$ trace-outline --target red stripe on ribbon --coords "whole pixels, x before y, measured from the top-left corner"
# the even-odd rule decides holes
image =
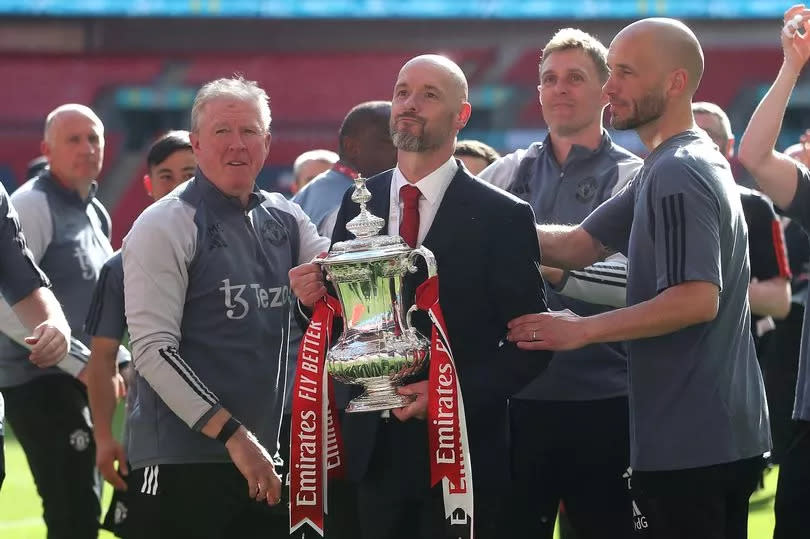
[[[790,267],[788,262],[788,258],[783,231],[781,223],[778,219],[772,220],[772,236],[774,252],[776,257],[779,272],[779,276],[786,279],[790,279],[792,277]]]
[[[445,517],[450,519],[451,527],[457,525],[469,530],[470,538],[473,532],[473,503],[472,474],[465,415],[460,383],[447,334],[446,325],[439,303],[438,278],[433,276],[417,287],[415,303],[420,310],[427,311],[433,323],[431,341],[430,369],[428,387],[428,406],[427,419],[432,487],[442,481],[444,497]]]
[[[324,514],[327,509],[326,497],[327,477],[341,477],[344,470],[342,454],[343,446],[335,408],[332,385],[325,368],[325,356],[331,340],[331,333],[334,316],[340,316],[340,303],[334,298],[327,296],[317,301],[309,326],[300,343],[293,396],[291,422],[290,479],[290,534],[304,525],[309,525],[313,531],[323,536]]]

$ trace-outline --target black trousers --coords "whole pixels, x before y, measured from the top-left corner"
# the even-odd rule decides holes
[[[128,526],[127,539],[270,539],[289,536],[289,523],[281,525],[272,508],[265,503],[249,498],[247,481],[232,463],[205,463],[149,466],[132,471],[140,480],[130,487],[131,493],[130,501],[132,514],[127,516]]]
[[[655,539],[747,539],[749,499],[759,481],[763,465],[761,456],[732,462],[704,467],[670,471],[633,471],[633,494],[641,512],[649,524],[648,537]]]
[[[810,471],[810,422],[796,420],[793,440],[788,446],[781,460],[774,510],[775,514],[775,524],[774,539],[789,539],[807,536],[810,525]]]
[[[402,448],[406,439],[421,439],[426,431],[423,421],[413,420],[402,423],[392,417],[380,425],[376,440],[368,440],[375,445],[366,474],[358,485],[358,512],[362,539],[441,539],[444,535],[444,523],[441,491],[439,487],[431,489],[429,483],[429,470],[427,444],[425,439],[424,447],[420,446],[410,455],[403,454]]]
[[[593,401],[537,401],[513,399],[510,404],[514,513],[512,517],[514,537],[552,538],[559,504],[563,502],[576,538],[622,539],[633,535],[632,508],[625,475],[629,464],[628,401],[626,397]]]
[[[760,356],[766,393],[773,444],[772,457],[775,463],[780,464],[787,448],[796,437],[796,424],[792,418],[797,380],[804,307],[793,303],[789,316],[785,319],[777,321],[775,329],[763,336]]]
[[[3,389],[6,405],[6,417],[25,453],[39,494],[43,503],[43,517],[48,529],[48,539],[68,538],[73,539],[94,538],[98,535],[100,508],[101,478],[95,467],[95,447],[86,392],[82,384],[73,378],[61,373],[41,377],[22,385]]]

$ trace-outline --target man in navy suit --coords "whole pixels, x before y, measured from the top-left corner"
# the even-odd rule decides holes
[[[402,67],[394,89],[390,125],[392,138],[398,150],[398,167],[371,178],[366,185],[373,195],[367,209],[385,220],[387,234],[399,235],[412,246],[425,245],[436,256],[440,282],[439,295],[461,383],[465,406],[472,464],[475,502],[475,535],[479,538],[501,537],[505,531],[509,496],[509,466],[507,400],[543,370],[550,355],[525,353],[504,340],[507,321],[516,314],[546,309],[543,283],[539,272],[540,254],[530,205],[473,177],[453,155],[457,133],[467,122],[471,113],[465,75],[455,63],[441,56],[427,55],[414,58]],[[413,404],[392,411],[395,418],[381,417],[380,413],[346,414],[342,424],[349,477],[359,483],[359,514],[364,539],[444,537],[445,523],[440,487],[430,489],[426,416],[427,402],[427,380],[403,386],[399,392],[415,396]],[[310,306],[327,292],[319,266],[309,264],[290,270],[291,284],[302,305]],[[343,198],[332,239],[334,243],[351,238],[344,225],[360,212],[358,205],[350,200],[351,190]],[[413,291],[427,276],[423,265],[417,273],[405,277],[403,298],[413,298]],[[414,316],[414,323],[424,335],[430,335],[429,320]]]

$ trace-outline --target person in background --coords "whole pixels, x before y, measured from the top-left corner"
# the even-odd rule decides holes
[[[751,281],[748,289],[752,318],[752,330],[759,356],[759,347],[760,337],[774,328],[774,320],[784,319],[790,311],[791,295],[790,279],[791,273],[788,261],[783,228],[770,200],[761,193],[738,185],[744,214],[748,229],[749,248],[751,268]],[[719,151],[730,162],[734,156],[734,146],[735,140],[728,117],[722,109],[714,103],[702,102],[694,102],[692,108],[696,125],[701,128],[718,147]]]
[[[89,336],[83,332],[83,324],[101,268],[113,252],[110,243],[110,217],[95,195],[104,155],[104,126],[96,114],[87,106],[66,103],[47,115],[41,148],[49,166],[14,192],[11,197],[33,258],[51,280],[54,294],[62,305],[73,335],[84,345],[89,345]],[[95,450],[86,389],[86,360],[70,354],[55,367],[42,369],[26,360],[29,352],[7,337],[0,337],[0,387],[5,395],[8,420],[25,452],[41,498],[49,539],[68,537],[72,539],[97,537],[100,511],[101,480],[95,465]]]
[[[781,36],[783,60],[774,82],[755,110],[744,133],[739,148],[739,158],[744,167],[751,173],[760,187],[786,215],[806,232],[810,231],[810,172],[803,161],[806,139],[801,141],[802,147],[795,154],[799,160],[776,151],[775,146],[791,94],[804,67],[810,57],[810,12],[802,3],[785,11]],[[810,318],[810,310],[805,308],[793,416],[795,423],[788,433],[791,437],[779,458],[780,469],[774,508],[775,520],[774,539],[782,539],[805,536],[810,523],[810,515],[807,511],[807,500],[810,495]]]
[[[630,461],[626,348],[623,342],[596,344],[576,350],[555,352],[549,367],[510,400],[512,448],[516,514],[538,514],[538,519],[515,518],[517,535],[552,538],[560,502],[578,538],[627,537],[633,533],[631,502],[625,475]],[[593,36],[575,28],[560,29],[544,47],[538,68],[540,108],[550,131],[544,140],[505,156],[479,175],[532,204],[538,224],[567,224],[581,222],[588,214],[624,187],[640,167],[642,160],[614,142],[602,125],[606,99],[601,89],[608,77],[607,48]],[[608,264],[568,274],[547,268],[545,272],[549,307],[554,310],[569,309],[583,316],[610,311],[614,301],[605,301],[604,297],[614,294],[623,306],[625,299],[626,259],[619,255]],[[570,297],[565,290],[579,282],[584,292],[580,300]]]
[[[338,135],[339,158],[331,167],[294,196],[292,200],[301,206],[318,228],[320,235],[331,236],[338,208],[343,195],[347,189],[353,186],[353,179],[360,176],[368,178],[394,167],[396,162],[396,151],[388,131],[388,124],[391,111],[391,101],[371,101],[358,104],[348,112],[341,125]]]
[[[28,248],[15,210],[4,187],[0,183],[0,294],[30,335],[25,340],[31,349],[28,359],[35,365],[46,367],[57,364],[65,358],[69,345],[71,330],[58,301],[50,290],[50,282],[35,263]],[[5,477],[5,467],[3,438],[4,400],[0,392],[0,489]]]
[[[89,401],[93,420],[96,446],[96,464],[103,477],[119,492],[142,483],[142,478],[128,472],[125,443],[120,443],[113,437],[112,424],[116,401],[126,394],[128,371],[129,362],[119,364],[121,342],[124,338],[126,330],[124,303],[124,279],[121,255],[119,250],[102,267],[84,327],[91,340],[90,346],[91,352],[87,367]],[[144,189],[153,200],[158,200],[195,175],[196,163],[187,131],[172,131],[158,138],[150,148],[146,159],[148,172],[143,177]],[[130,498],[116,492],[103,526],[121,537],[127,537],[127,526],[137,508],[128,502]],[[130,400],[134,400],[134,392],[130,392]]]
[[[338,161],[338,155],[333,151],[322,149],[317,149],[304,152],[295,159],[293,166],[293,173],[294,177],[292,187],[292,192],[295,193],[299,191],[317,176],[330,169],[331,166]]]
[[[472,175],[477,176],[486,168],[501,157],[499,153],[493,148],[485,143],[477,140],[460,140],[456,144],[454,156],[461,160],[462,162]]]
[[[26,175],[26,179],[30,179],[36,176],[48,166],[48,160],[46,156],[41,155],[28,162],[27,167]]]

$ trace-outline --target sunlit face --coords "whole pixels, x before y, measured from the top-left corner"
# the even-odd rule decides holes
[[[611,125],[617,129],[636,129],[659,119],[664,113],[666,106],[666,97],[664,87],[665,74],[653,58],[654,51],[647,50],[651,47],[637,38],[618,36],[611,45],[608,54],[608,64],[611,70],[609,78],[604,87],[604,93],[608,96],[611,114]]]
[[[722,125],[719,119],[713,114],[695,112],[694,117],[696,125],[706,133],[717,146],[720,152],[727,158],[731,158],[730,150],[729,139],[724,135]]]
[[[394,146],[400,150],[408,152],[426,152],[433,151],[443,146],[452,144],[458,131],[465,125],[469,115],[469,106],[465,107],[463,98],[459,93],[449,73],[441,67],[428,61],[418,61],[406,65],[400,72],[394,90],[390,123],[390,130]]]
[[[182,183],[190,179],[194,175],[196,166],[196,160],[191,150],[177,150],[171,154],[162,162],[150,168],[149,174],[145,178],[148,193],[154,200],[158,200],[173,190]]]
[[[52,175],[69,187],[78,188],[88,185],[99,176],[103,164],[104,144],[103,127],[92,118],[79,111],[68,110],[59,113],[53,120],[48,129],[41,147],[43,154],[47,157]]]
[[[190,134],[193,150],[200,168],[207,178],[222,191],[231,196],[244,196],[250,193],[268,155],[271,138],[262,122],[258,103],[232,98],[222,97],[208,102],[201,110],[196,131]]]
[[[295,183],[298,189],[302,188],[313,179],[320,174],[330,169],[332,166],[331,162],[320,160],[309,160],[302,163],[295,178]]]
[[[567,136],[574,134],[600,121],[606,100],[602,92],[602,83],[593,60],[583,49],[556,50],[543,60],[540,70],[539,98],[544,118],[552,133]]]

